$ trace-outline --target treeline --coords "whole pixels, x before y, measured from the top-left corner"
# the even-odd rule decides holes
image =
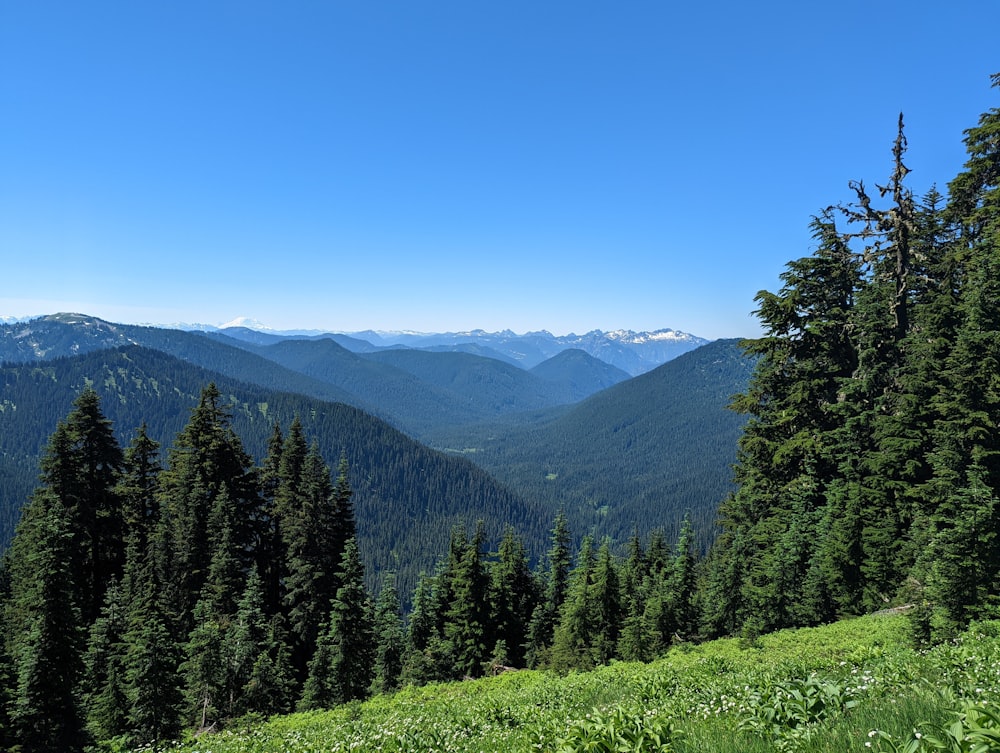
[[[918,200],[907,186],[906,143],[901,115],[889,180],[873,194],[862,182],[852,183],[856,201],[826,209],[813,222],[816,251],[789,264],[778,293],[762,291],[757,298],[764,336],[744,343],[747,351],[759,359],[750,387],[734,404],[750,417],[739,445],[736,492],[721,507],[724,530],[711,555],[707,626],[709,633],[759,633],[790,625],[806,625],[898,604],[909,604],[916,638],[929,641],[948,637],[971,618],[1000,604],[1000,234],[1000,110],[993,108],[965,133],[968,160],[943,196],[934,189]]]
[[[296,418],[285,431],[275,424],[266,457],[256,466],[245,451],[217,388],[210,384],[164,457],[143,426],[123,451],[92,387],[84,389],[50,438],[40,464],[40,483],[24,512],[0,572],[3,636],[0,657],[0,742],[23,753],[145,744],[178,736],[185,729],[212,730],[239,719],[327,707],[412,684],[473,676],[508,667],[588,668],[615,658],[647,659],[696,630],[693,535],[687,522],[674,549],[655,533],[645,546],[635,536],[623,561],[613,555],[611,542],[584,538],[574,560],[566,515],[557,516],[547,557],[533,570],[522,538],[509,526],[495,552],[489,552],[484,526],[453,528],[448,552],[434,573],[419,578],[405,622],[393,573],[384,573],[377,598],[365,584],[346,459],[332,472]]]

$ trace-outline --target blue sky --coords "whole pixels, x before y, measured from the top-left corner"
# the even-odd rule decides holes
[[[848,181],[882,182],[889,174],[897,114],[906,116],[911,187],[920,194],[936,182],[942,190],[964,162],[962,131],[1000,100],[988,77],[1000,68],[1000,4],[993,0],[790,2],[395,1],[67,2],[0,0],[0,317],[74,310],[121,322],[219,324],[245,314],[273,328],[553,331],[675,328],[710,338],[756,334],[753,297],[760,288],[776,289],[786,261],[810,253],[809,218],[828,204],[851,200]]]

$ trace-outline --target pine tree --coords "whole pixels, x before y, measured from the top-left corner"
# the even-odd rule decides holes
[[[350,539],[346,544],[338,579],[342,584],[338,589],[329,616],[328,628],[322,633],[309,668],[309,676],[304,686],[300,708],[304,710],[329,707],[350,701],[363,699],[367,696],[374,678],[374,665],[376,654],[372,604],[364,586],[364,574],[355,539]]]
[[[171,605],[184,635],[193,629],[193,610],[208,576],[218,532],[212,530],[208,520],[222,489],[227,491],[236,510],[234,517],[240,523],[239,528],[231,531],[233,549],[242,553],[244,573],[249,569],[253,543],[256,539],[253,522],[260,518],[260,500],[250,459],[230,425],[230,415],[222,404],[220,392],[213,383],[203,390],[197,407],[169,450],[168,468],[161,475],[160,497],[166,514],[165,522],[169,549],[164,565],[167,569],[167,588],[175,602]]]
[[[181,710],[183,699],[178,669],[180,654],[166,624],[162,611],[158,608],[146,612],[140,618],[132,617],[126,639],[128,647],[126,655],[126,686],[129,705],[129,724],[132,740],[137,745],[176,738],[181,730]]]
[[[160,510],[156,495],[161,469],[159,461],[159,444],[148,436],[146,424],[142,424],[138,429],[136,435],[124,454],[123,470],[116,490],[121,501],[124,527],[123,537],[126,542],[130,535],[136,536],[136,545],[144,550],[157,527]]]
[[[284,626],[284,619],[279,613],[270,619],[263,648],[254,661],[249,680],[243,690],[243,699],[247,710],[268,716],[290,712],[294,704],[296,686],[288,633]]]
[[[373,693],[389,693],[399,688],[402,674],[406,642],[400,615],[400,606],[394,573],[387,573],[384,578],[382,587],[375,605],[373,628],[377,647],[374,668]]]
[[[421,685],[432,681],[445,679],[449,674],[451,660],[441,661],[441,648],[443,640],[438,623],[435,592],[438,588],[437,578],[421,571],[411,600],[412,604],[406,630],[406,645],[402,673],[402,684]]]
[[[930,460],[933,471],[924,512],[926,550],[914,573],[932,597],[936,637],[947,637],[967,621],[982,603],[1000,596],[1000,550],[996,541],[1000,523],[996,502],[1000,487],[1000,433],[995,418],[1000,410],[1000,392],[995,375],[1000,367],[1000,265],[996,252],[1000,245],[1000,147],[996,141],[1000,126],[1000,108],[992,108],[981,116],[976,127],[966,130],[965,145],[970,159],[949,186],[950,198],[943,214],[958,236],[947,259],[961,282],[954,308],[957,315],[953,346],[943,360],[942,385],[933,402],[936,418],[932,432],[934,448]],[[1000,91],[1000,73],[992,77],[993,86]]]
[[[209,519],[209,526],[213,533],[214,545],[208,570],[207,578],[202,589],[203,597],[207,598],[210,611],[217,619],[235,614],[237,602],[245,586],[245,579],[242,567],[241,557],[242,551],[235,539],[235,530],[239,527],[238,514],[227,487],[224,483],[215,499]]]
[[[261,528],[261,539],[255,548],[257,568],[262,580],[265,600],[265,610],[268,615],[273,615],[279,612],[282,596],[282,588],[281,584],[284,572],[285,555],[281,532],[281,518],[278,508],[277,495],[282,482],[280,472],[285,440],[280,425],[275,423],[267,448],[267,452],[258,473],[258,479],[265,521]]]
[[[593,663],[597,665],[608,664],[616,655],[623,616],[622,612],[620,586],[617,570],[611,551],[611,540],[605,537],[598,551],[593,573],[592,593],[589,600],[593,605],[594,632],[592,637],[593,649]]]
[[[163,604],[165,596],[159,568],[151,554],[156,550],[157,540],[151,540],[145,552],[139,548],[135,537],[130,537],[122,586],[124,601],[127,608],[124,663],[124,684],[130,742],[136,746],[176,737],[181,729],[181,710],[183,703],[182,681],[178,671],[182,656],[172,633],[176,628]]]
[[[623,618],[617,651],[617,655],[626,661],[647,661],[652,657],[651,639],[644,616],[646,600],[648,596],[649,572],[648,562],[639,535],[633,534],[627,545],[627,556],[620,570],[621,599]]]
[[[692,636],[697,630],[697,610],[695,602],[697,589],[697,569],[698,563],[694,548],[695,536],[690,514],[685,514],[678,535],[670,575],[671,599],[676,625],[676,632],[682,637]]]
[[[125,735],[128,730],[127,702],[124,678],[125,645],[124,640],[127,624],[127,613],[123,590],[117,583],[111,583],[106,592],[105,603],[100,616],[92,625],[84,662],[85,670],[82,684],[87,726],[94,739],[101,741]]]
[[[528,666],[534,668],[547,664],[549,649],[551,647],[555,628],[566,593],[572,562],[570,550],[570,535],[567,516],[561,509],[556,517],[551,535],[551,544],[546,557],[548,565],[547,572],[539,578],[543,590],[540,601],[533,611],[528,630],[525,661]]]
[[[224,714],[226,681],[223,648],[224,628],[212,609],[210,597],[204,596],[196,605],[193,617],[194,625],[184,649],[185,659],[178,669],[185,681],[185,718],[188,724],[193,724],[198,730],[207,730],[215,727]]]
[[[550,656],[550,666],[557,671],[588,670],[594,667],[593,641],[596,633],[596,610],[593,601],[593,581],[595,562],[592,538],[588,536],[583,539],[575,568],[570,572],[565,598],[560,609],[558,622],[555,628]]]
[[[246,585],[236,607],[235,613],[226,626],[222,644],[222,657],[225,669],[224,694],[224,711],[227,718],[235,718],[256,710],[251,704],[251,700],[247,695],[247,688],[253,680],[253,672],[260,656],[269,651],[268,638],[269,627],[264,607],[263,585],[255,565],[246,580]]]
[[[314,444],[307,452],[303,460],[297,488],[286,489],[284,479],[281,495],[281,528],[287,557],[284,602],[290,630],[295,639],[293,662],[300,681],[304,681],[310,659],[315,650],[322,626],[329,616],[330,603],[336,592],[339,563],[337,548],[337,524],[329,471]],[[293,453],[287,448],[282,460],[291,463]],[[290,432],[288,440],[293,440],[294,434]]]
[[[88,625],[98,616],[107,582],[120,575],[124,559],[122,511],[116,488],[123,461],[122,453],[109,422],[101,412],[99,395],[89,386],[80,393],[66,419],[58,424],[40,461],[42,489],[61,501],[73,539],[69,554],[72,560],[71,571],[76,581],[73,590],[84,623]]]
[[[512,526],[507,525],[498,550],[498,558],[490,569],[490,580],[488,600],[491,610],[491,622],[496,641],[504,644],[504,655],[496,658],[506,665],[525,666],[525,648],[529,623],[538,600],[537,587],[529,565],[527,553],[524,543],[517,535]]]
[[[451,600],[447,609],[444,636],[450,642],[455,658],[454,670],[457,677],[468,676],[475,677],[481,675],[494,644],[493,636],[489,631],[488,578],[482,558],[482,550],[485,543],[484,526],[480,520],[474,535],[462,549],[450,578]]]
[[[11,718],[13,735],[24,753],[47,753],[51,751],[81,751],[86,741],[82,714],[76,692],[77,683],[81,675],[84,634],[75,592],[76,580],[71,571],[75,541],[69,526],[70,514],[58,499],[43,492],[34,498],[32,516],[19,527],[12,579],[13,613],[17,620],[10,624],[15,678]]]

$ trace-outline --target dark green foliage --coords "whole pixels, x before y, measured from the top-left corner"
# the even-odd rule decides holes
[[[228,622],[223,639],[222,652],[225,674],[223,710],[228,718],[238,718],[249,712],[265,710],[254,707],[252,700],[248,697],[247,688],[253,681],[253,673],[262,655],[266,657],[270,648],[268,638],[269,626],[265,609],[262,583],[255,565],[249,575],[232,617]],[[264,697],[273,691],[261,692]],[[262,699],[262,703],[270,705],[267,701]]]
[[[574,669],[585,670],[594,667],[593,640],[597,628],[593,581],[595,562],[592,539],[588,536],[584,538],[578,555],[576,564],[569,577],[565,598],[560,608],[558,620],[554,631],[550,659],[550,666],[559,672]]]
[[[7,632],[14,672],[10,721],[14,737],[25,753],[46,753],[50,751],[80,751],[86,741],[80,704],[75,691],[81,674],[84,639],[76,590],[79,584],[71,570],[76,540],[68,524],[70,516],[59,500],[42,493],[35,498],[30,516],[18,531],[22,538],[14,559],[15,570],[12,574],[13,613]]]
[[[947,204],[934,189],[917,203],[907,186],[902,116],[893,150],[893,173],[878,193],[890,201],[881,209],[861,182],[851,183],[857,202],[839,208],[847,227],[835,227],[830,209],[813,223],[819,245],[812,256],[790,263],[781,292],[758,294],[764,337],[744,343],[759,359],[749,388],[733,404],[751,416],[739,445],[738,489],[720,508],[724,529],[711,554],[703,603],[706,630],[711,634],[741,632],[750,636],[782,626],[814,624],[837,616],[914,601],[914,635],[920,640],[949,637],[998,598],[997,493],[1000,488],[1000,439],[995,418],[1000,411],[996,374],[1000,368],[1000,201],[998,197],[1000,110],[992,109],[965,135],[970,161],[951,185]]]
[[[400,605],[394,574],[387,573],[375,605],[373,619],[373,628],[376,647],[374,670],[373,693],[388,693],[399,688],[401,680],[406,643],[400,611]]]
[[[125,634],[127,627],[127,610],[123,591],[117,583],[112,583],[107,590],[101,614],[91,627],[89,640],[84,662],[85,667],[82,685],[84,692],[84,706],[88,729],[95,740],[106,740],[125,735],[128,729],[128,707],[125,684]]]
[[[331,601],[335,596],[338,585],[336,574],[343,552],[340,548],[342,526],[337,517],[337,506],[329,470],[314,445],[302,458],[297,480],[288,479],[291,491],[279,491],[278,519],[281,527],[285,556],[285,587],[283,599],[291,633],[297,638],[293,658],[299,678],[304,680],[306,665],[316,649],[321,627],[328,620]],[[283,454],[283,468],[297,464],[299,436],[294,431],[289,434],[289,444]],[[283,488],[287,483],[283,475]]]
[[[127,652],[125,660],[130,736],[137,744],[176,738],[182,727],[181,723],[183,699],[181,679],[178,671],[181,655],[168,629],[162,611],[155,608],[130,617],[129,631],[126,635]]]
[[[206,730],[214,726],[224,713],[226,669],[223,656],[224,627],[212,607],[209,596],[198,601],[193,614],[193,627],[184,648],[185,659],[179,669],[185,681],[185,722],[201,730]]]
[[[599,550],[594,568],[591,601],[593,605],[594,634],[591,639],[593,643],[593,661],[595,665],[606,664],[616,657],[622,618],[621,596],[617,567],[612,556],[610,540],[604,539]]]
[[[463,525],[453,527],[448,550],[434,577],[419,580],[405,637],[395,585],[387,581],[375,608],[369,598],[356,537],[350,469],[343,455],[334,481],[315,443],[308,448],[301,422],[293,420],[287,435],[273,428],[266,462],[261,469],[251,468],[211,385],[168,454],[169,466],[160,470],[147,430],[141,426],[113,483],[123,514],[112,549],[124,552],[120,583],[112,577],[86,642],[77,599],[90,586],[71,572],[69,555],[83,540],[66,529],[75,516],[52,490],[61,488],[68,497],[79,477],[65,421],[59,424],[50,444],[48,472],[22,522],[3,573],[10,678],[4,708],[16,731],[34,723],[56,703],[67,707],[66,729],[51,731],[71,748],[86,743],[84,723],[97,743],[141,745],[177,735],[182,729],[213,730],[244,716],[288,712],[297,696],[301,709],[322,708],[397,689],[400,684],[471,676],[526,663],[528,646],[543,660],[562,670],[586,667],[618,658],[625,601],[635,598],[624,588],[611,542],[606,538],[596,556],[588,537],[571,574],[570,533],[565,514],[558,514],[543,575],[533,574],[523,538],[509,525],[492,556],[486,526],[479,522],[471,536]],[[653,575],[677,625],[679,583],[686,583],[695,566],[688,523],[672,556],[661,537],[653,537],[630,582],[649,590]],[[276,599],[270,603],[257,564],[263,550],[281,557]],[[51,563],[55,544],[64,555],[46,578],[37,578],[31,564]],[[58,654],[64,673],[34,671],[51,654]],[[198,565],[196,573],[181,572],[176,558]],[[206,530],[192,540],[183,539],[202,519]],[[62,619],[56,640],[44,620]]]
[[[457,558],[451,565],[448,579],[449,603],[444,613],[445,624],[444,637],[449,642],[454,653],[454,668],[458,676],[479,677],[492,651],[495,640],[489,620],[490,609],[487,601],[488,597],[489,580],[483,560],[483,549],[486,543],[484,527],[480,521],[472,538],[457,537],[453,545],[457,550]]]
[[[508,526],[498,548],[497,558],[490,568],[490,579],[488,601],[491,613],[490,620],[494,641],[503,643],[504,649],[501,656],[494,651],[495,657],[504,665],[525,666],[525,638],[532,615],[538,602],[538,588],[530,567],[527,552],[523,542],[517,535],[512,526]]]
[[[296,687],[289,640],[287,631],[283,627],[283,617],[279,614],[270,619],[261,649],[254,660],[249,679],[243,689],[242,704],[246,709],[267,716],[289,712],[294,706]]]
[[[324,708],[367,697],[373,680],[376,654],[373,607],[364,585],[364,574],[354,538],[347,542],[338,575],[339,587],[329,613],[329,622],[319,639],[312,659],[299,708],[305,710]]]
[[[55,425],[67,415],[83,384],[92,383],[124,446],[131,442],[134,428],[145,423],[147,437],[169,450],[187,424],[206,384],[214,383],[220,395],[219,407],[229,413],[229,423],[254,458],[266,458],[277,425],[287,428],[297,415],[311,441],[316,440],[327,464],[336,471],[342,455],[350,462],[351,502],[355,510],[358,540],[372,589],[378,582],[376,573],[396,569],[400,594],[405,606],[421,570],[430,572],[447,545],[452,524],[484,518],[491,541],[500,538],[505,521],[517,521],[533,558],[541,552],[550,511],[513,493],[468,461],[434,452],[359,409],[278,390],[294,386],[276,378],[267,382],[269,362],[237,349],[233,353],[256,360],[239,366],[235,354],[231,369],[266,386],[254,386],[155,351],[133,346],[30,365],[0,366],[0,389],[17,410],[0,411],[0,525],[19,516],[19,507],[37,483],[38,460]],[[264,565],[276,560],[261,554],[256,560],[265,582],[276,582]],[[217,347],[206,338],[178,332],[179,339]],[[0,547],[5,546],[14,527],[0,530]],[[235,499],[241,499],[234,485],[229,488]],[[269,498],[262,494],[258,501],[262,508]]]
[[[566,514],[561,509],[555,520],[551,536],[551,544],[547,554],[547,569],[540,578],[542,591],[539,602],[533,611],[527,632],[526,657],[527,666],[534,667],[545,665],[548,660],[548,650],[552,643],[555,627],[566,593],[572,562],[570,546],[571,538]]]

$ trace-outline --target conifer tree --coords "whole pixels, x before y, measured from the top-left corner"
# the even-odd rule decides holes
[[[145,423],[138,428],[136,435],[124,454],[123,470],[118,485],[117,492],[121,500],[124,527],[123,540],[127,541],[130,536],[136,536],[136,545],[144,550],[157,527],[160,510],[156,495],[161,469],[159,461],[159,444],[149,437]]]
[[[293,662],[300,681],[304,681],[309,661],[316,648],[322,625],[328,619],[331,599],[335,596],[341,554],[337,550],[337,524],[329,470],[314,444],[303,457],[298,488],[281,490],[281,522],[287,560],[284,601],[290,631],[294,637]],[[293,463],[293,454],[287,447],[282,462]],[[288,440],[293,440],[294,434],[290,432]]]
[[[482,521],[480,521],[473,536],[462,549],[450,579],[451,599],[447,609],[444,636],[450,642],[454,655],[456,676],[479,676],[495,642],[489,626],[488,579],[482,557],[482,550],[485,543],[485,533]]]
[[[620,569],[621,599],[623,618],[617,653],[624,661],[648,661],[652,655],[651,637],[644,618],[645,606],[649,594],[650,572],[645,552],[638,534],[633,534],[627,545],[627,558]]]
[[[281,483],[281,463],[285,439],[280,426],[276,421],[269,440],[265,457],[258,472],[258,483],[260,488],[262,513],[264,518],[261,528],[261,537],[256,548],[256,566],[261,577],[265,601],[265,610],[268,615],[277,614],[280,608],[282,595],[281,582],[284,575],[285,555],[281,532],[281,518],[278,508],[277,496]]]
[[[181,712],[183,697],[178,669],[180,653],[168,629],[162,609],[155,607],[141,616],[132,614],[126,636],[126,686],[129,705],[129,729],[134,743],[138,745],[175,738],[181,730]]]
[[[247,693],[247,689],[253,680],[253,673],[259,657],[268,652],[268,622],[265,612],[263,586],[255,565],[247,578],[245,587],[236,606],[235,613],[228,622],[223,636],[222,656],[225,667],[225,683],[224,710],[227,718],[235,718],[251,711],[257,711]]]
[[[550,666],[557,671],[586,670],[594,667],[593,641],[596,631],[596,610],[593,601],[593,580],[595,561],[592,537],[586,536],[582,541],[576,564],[569,576],[565,598],[560,608],[559,617],[554,633],[550,657]]]
[[[593,606],[594,633],[591,637],[594,665],[608,664],[616,655],[622,620],[620,583],[615,562],[611,552],[611,540],[605,537],[598,551],[593,572],[592,592],[589,600]]]
[[[15,681],[10,717],[13,735],[23,753],[47,753],[51,751],[81,751],[86,741],[82,713],[76,691],[82,668],[84,634],[75,592],[77,582],[71,571],[75,541],[69,526],[70,514],[59,500],[43,492],[34,498],[32,516],[19,527],[12,586],[13,612],[17,620],[10,624]]]
[[[528,626],[538,600],[537,587],[529,565],[527,553],[524,543],[517,535],[512,526],[507,525],[498,549],[498,560],[491,566],[488,601],[495,640],[504,644],[503,656],[495,656],[505,665],[524,666]]]
[[[750,416],[739,443],[736,476],[738,488],[719,508],[724,529],[717,541],[711,562],[706,626],[711,635],[733,631],[752,618],[752,633],[788,624],[787,603],[780,592],[785,582],[800,590],[816,543],[801,533],[825,503],[825,489],[840,472],[840,458],[828,445],[833,432],[842,425],[840,405],[844,381],[854,376],[858,359],[851,337],[851,310],[862,279],[859,263],[828,211],[812,221],[812,230],[818,245],[813,255],[791,262],[782,277],[784,285],[777,294],[762,290],[756,298],[765,336],[743,342],[746,352],[757,360],[748,390],[734,399],[733,408]],[[789,572],[780,560],[777,543],[794,535],[803,546]]]
[[[243,698],[245,706],[249,711],[261,713],[266,716],[290,712],[294,705],[296,684],[292,662],[289,636],[284,627],[284,618],[279,614],[271,617],[262,650],[257,656],[252,667],[249,680],[243,690]]]
[[[83,689],[87,726],[94,739],[101,741],[125,735],[128,730],[128,707],[125,689],[124,665],[125,653],[124,639],[127,626],[127,613],[123,590],[117,583],[112,583],[107,590],[101,614],[91,627],[84,663]]]
[[[207,598],[209,611],[218,619],[235,614],[237,602],[245,586],[245,577],[242,569],[241,550],[235,539],[235,531],[239,525],[237,518],[238,514],[227,487],[223,483],[215,499],[209,519],[209,525],[213,533],[214,545],[209,565],[207,577],[202,589],[203,598]]]
[[[567,516],[561,509],[556,517],[550,539],[551,543],[546,558],[549,569],[539,578],[542,585],[542,592],[540,600],[533,612],[528,628],[525,663],[532,668],[545,665],[548,661],[548,655],[561,608],[565,598],[572,561],[570,550],[570,535]]]
[[[303,710],[324,708],[367,697],[374,677],[374,665],[376,653],[372,605],[364,586],[364,574],[355,539],[350,539],[346,544],[338,580],[342,583],[332,604],[327,628],[322,632],[309,667],[309,675],[303,688],[303,694],[299,707]]]
[[[185,721],[200,730],[213,729],[223,716],[226,681],[223,648],[224,629],[212,608],[211,597],[206,594],[196,605],[193,617],[194,626],[184,647],[184,661],[178,668],[185,681]]]
[[[682,520],[677,540],[670,575],[670,581],[672,596],[671,602],[678,633],[683,637],[691,636],[697,629],[697,611],[695,602],[697,589],[697,559],[694,549],[694,531],[690,516],[687,512]]]
[[[966,134],[965,143],[969,157],[963,169],[949,185],[950,200],[943,214],[955,226],[958,236],[951,262],[961,270],[961,286],[958,295],[954,346],[944,359],[944,386],[935,399],[937,417],[933,430],[935,449],[930,459],[933,469],[927,513],[928,549],[934,556],[921,562],[916,577],[924,582],[934,602],[937,637],[947,637],[968,620],[977,606],[1000,595],[1000,556],[1000,513],[996,500],[1000,490],[1000,435],[995,418],[1000,410],[1000,392],[996,378],[1000,363],[1000,267],[997,251],[1000,246],[1000,145],[996,142],[1000,126],[1000,108],[990,108]],[[992,85],[1000,92],[1000,74],[993,74]]]
[[[139,745],[172,738],[180,732],[183,701],[183,685],[178,669],[182,656],[174,636],[176,625],[163,605],[166,596],[160,576],[161,570],[152,554],[157,550],[157,538],[152,539],[145,550],[138,547],[137,536],[129,539],[122,591],[127,609],[124,662],[124,682],[127,705],[129,736],[132,744]]]
[[[443,621],[439,623],[439,594],[443,589],[440,583],[440,576],[444,571],[440,569],[437,575],[431,576],[421,572],[414,590],[406,632],[406,648],[402,676],[402,683],[420,685],[430,682],[447,679],[453,675],[452,665],[453,661],[449,644],[443,638]]]
[[[400,687],[406,643],[400,614],[400,606],[394,573],[387,573],[383,579],[383,585],[375,604],[373,624],[376,646],[374,670],[373,693],[389,693]]]
[[[253,539],[252,522],[258,519],[260,501],[250,459],[231,427],[229,413],[222,404],[221,394],[213,383],[203,390],[197,407],[169,450],[169,465],[162,475],[160,493],[166,516],[164,520],[169,538],[169,553],[166,564],[169,592],[176,601],[170,606],[177,617],[183,635],[193,629],[193,610],[207,579],[218,532],[212,530],[209,519],[218,496],[223,489],[227,491],[237,512],[235,518],[240,521],[240,529],[232,531],[232,546],[248,560],[242,563],[245,572],[249,569]]]

